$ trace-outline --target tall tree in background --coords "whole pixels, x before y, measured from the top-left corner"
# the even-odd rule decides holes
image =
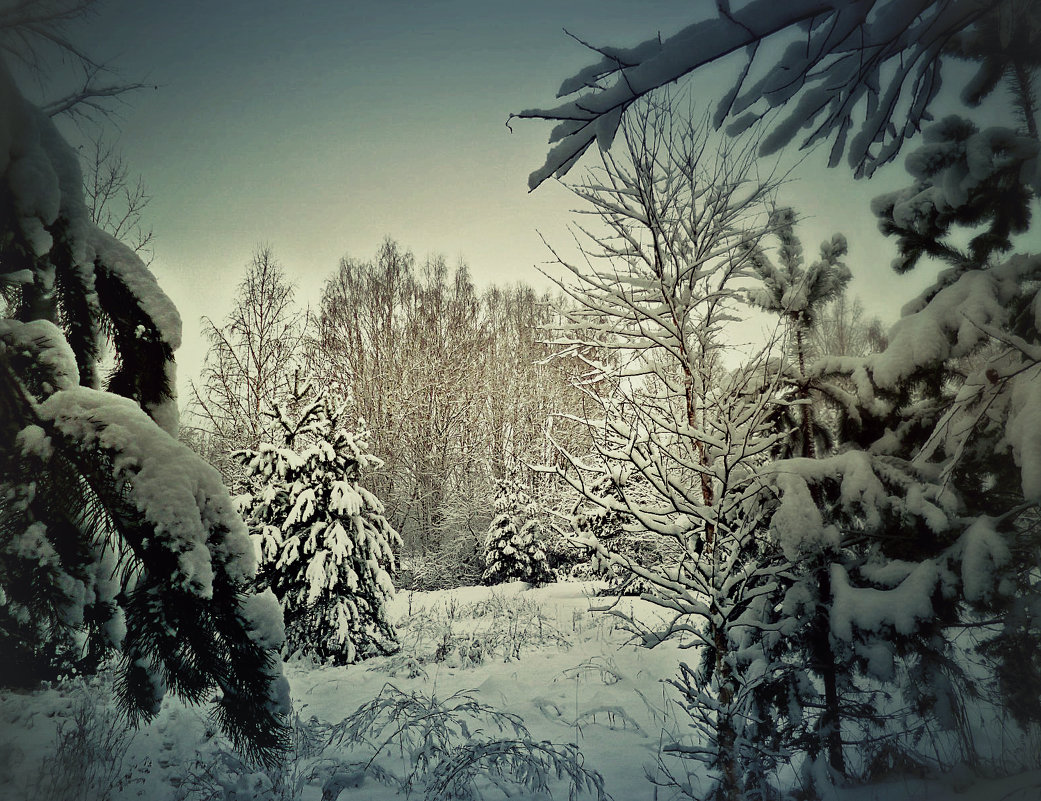
[[[202,387],[192,386],[191,410],[202,423],[201,435],[213,440],[203,451],[221,471],[230,487],[237,486],[241,477],[229,455],[238,448],[255,448],[264,438],[271,419],[264,414],[270,405],[284,399],[287,380],[300,359],[307,316],[295,305],[294,290],[281,266],[268,246],[255,252],[237,291],[232,309],[221,326],[204,318],[204,333],[211,344],[202,373]]]
[[[30,684],[74,664],[90,669],[110,650],[121,654],[117,685],[120,701],[131,717],[154,717],[167,689],[194,703],[214,696],[215,719],[248,755],[275,762],[287,736],[282,716],[288,709],[288,691],[276,653],[284,632],[274,597],[249,590],[256,565],[248,535],[215,471],[174,440],[177,432],[173,353],[180,340],[180,317],[137,255],[91,222],[84,201],[82,175],[75,155],[46,115],[24,99],[4,63],[0,60],[0,263],[5,312],[0,324],[0,564],[0,640],[5,652],[3,682]],[[106,339],[115,363],[103,387],[99,367]]]
[[[775,263],[758,242],[750,246],[750,259],[762,285],[749,291],[749,299],[752,304],[779,317],[784,327],[788,361],[782,368],[785,375],[784,385],[791,391],[794,409],[799,421],[797,425],[786,427],[798,434],[798,442],[792,449],[792,454],[816,459],[821,444],[829,439],[819,422],[813,389],[820,389],[820,382],[811,382],[808,370],[811,351],[812,332],[817,328],[819,313],[824,305],[841,297],[851,276],[849,269],[840,261],[847,251],[846,238],[839,233],[820,245],[820,258],[806,266],[802,244],[794,233],[795,215],[791,208],[774,209],[770,217],[770,227],[779,244]]]
[[[836,356],[864,356],[884,349],[887,342],[885,329],[879,318],[866,318],[864,306],[860,300],[844,292],[818,311],[815,324],[810,333],[810,348],[814,354]]]
[[[494,480],[517,468],[523,460],[540,461],[546,457],[543,432],[550,414],[570,392],[564,363],[541,364],[549,354],[539,327],[552,320],[549,300],[526,287],[494,288],[478,294],[464,265],[450,271],[442,259],[434,258],[421,265],[396,243],[388,239],[371,262],[345,258],[325,286],[310,356],[323,382],[339,393],[351,388],[356,413],[366,421],[385,466],[374,477],[373,490],[386,501],[388,518],[403,535],[406,554],[432,564],[440,554],[472,564],[479,559],[494,493]],[[440,564],[442,579],[453,571]]]
[[[592,505],[630,517],[631,523],[669,543],[677,559],[662,567],[647,567],[589,537],[581,540],[601,557],[635,574],[651,589],[643,595],[668,614],[663,631],[646,634],[649,645],[684,631],[701,644],[700,663],[683,667],[676,681],[700,738],[669,746],[674,753],[704,762],[712,779],[709,796],[737,800],[764,789],[770,758],[759,700],[770,674],[758,669],[755,634],[772,604],[776,573],[786,568],[757,536],[762,502],[757,470],[777,443],[769,419],[777,385],[769,376],[766,358],[756,358],[737,370],[724,366],[725,327],[738,313],[753,272],[755,245],[768,230],[768,205],[775,183],[756,174],[752,143],[715,142],[706,124],[700,126],[666,105],[647,105],[621,129],[624,147],[619,155],[603,154],[604,167],[574,188],[600,225],[583,227],[586,263],[580,266],[561,260],[573,283],[560,285],[572,300],[558,345],[565,348],[594,346],[618,357],[591,367],[604,375],[602,386],[614,388],[615,398],[589,393],[602,417],[590,418],[596,461],[562,450],[566,462],[557,472]],[[609,475],[626,473],[630,478],[602,494],[584,477],[600,464]]]

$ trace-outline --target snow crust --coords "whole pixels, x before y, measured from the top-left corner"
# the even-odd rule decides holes
[[[961,556],[961,574],[964,597],[969,601],[978,601],[990,596],[994,588],[993,578],[996,569],[1006,565],[1011,559],[1011,553],[1003,537],[996,529],[994,519],[987,516],[981,516],[970,525],[960,538]]]
[[[1023,282],[1041,278],[1041,255],[1016,254],[1001,264],[984,271],[969,271],[935,294],[923,309],[906,314],[889,331],[890,342],[885,351],[865,360],[873,378],[881,387],[895,387],[924,365],[970,353],[989,337],[988,327],[1005,323],[1009,301],[1018,296]],[[907,310],[916,308],[922,304],[913,300]]]
[[[13,353],[34,361],[46,377],[42,390],[47,393],[76,386],[79,382],[79,370],[74,353],[60,329],[49,320],[37,320],[23,322],[10,318],[1,318],[0,323],[0,339],[10,348]]]
[[[777,476],[776,484],[781,494],[781,503],[771,519],[771,532],[781,547],[786,559],[794,562],[808,553],[839,544],[840,536],[834,526],[825,526],[819,509],[812,497],[806,482],[801,476],[783,473]]]

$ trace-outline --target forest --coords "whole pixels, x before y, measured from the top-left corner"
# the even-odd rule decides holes
[[[1035,214],[1041,194],[1041,4],[1036,0],[799,0],[709,4],[686,28],[629,47],[584,45],[593,62],[562,82],[555,106],[515,111],[511,126],[554,122],[544,164],[530,174],[530,190],[557,179],[571,192],[573,242],[545,241],[550,261],[537,281],[479,285],[468,267],[389,235],[374,253],[344,254],[312,297],[301,291],[273,245],[259,245],[239,271],[227,316],[200,321],[206,360],[179,398],[175,356],[187,325],[148,267],[153,247],[144,188],[102,139],[73,148],[59,124],[63,115],[91,113],[128,89],[96,83],[90,56],[65,37],[65,24],[91,4],[53,0],[0,4],[0,723],[0,794],[12,798],[185,801],[566,798],[728,801],[1037,798],[1041,791],[1041,253]],[[877,255],[852,249],[838,218],[822,242],[805,237],[807,211],[789,200],[799,169],[783,159],[804,149],[826,157],[830,173],[856,176],[864,211],[898,255],[884,270],[929,276],[889,325],[870,315],[849,287],[858,271],[880,270]],[[23,81],[58,58],[82,65],[88,78],[74,95],[43,104]],[[902,163],[902,188],[874,193],[871,177],[886,164]],[[722,59],[735,68],[724,84],[691,83]]]

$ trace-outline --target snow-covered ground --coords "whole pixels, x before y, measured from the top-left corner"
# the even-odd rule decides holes
[[[29,694],[0,694],[0,798],[39,801],[211,798],[221,801],[428,798],[443,788],[471,788],[474,798],[549,798],[597,798],[597,787],[582,770],[599,772],[605,791],[618,801],[670,799],[677,791],[651,782],[666,779],[658,757],[663,744],[683,735],[686,717],[663,680],[675,675],[677,663],[697,656],[677,639],[650,650],[630,644],[631,634],[617,617],[591,611],[593,584],[561,583],[534,590],[519,583],[436,592],[399,592],[390,609],[402,635],[402,652],[346,668],[326,668],[294,663],[287,666],[298,723],[295,756],[280,788],[265,774],[242,765],[207,720],[206,710],[167,698],[158,719],[129,734],[120,728],[106,679],[64,684]],[[906,780],[838,791],[838,801],[999,801],[1041,800],[1041,770],[1003,779],[983,780],[957,772],[941,780]],[[626,597],[619,607],[652,628],[657,615],[651,605]],[[663,765],[684,781],[696,765],[665,756]]]

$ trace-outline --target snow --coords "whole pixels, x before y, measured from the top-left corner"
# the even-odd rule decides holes
[[[213,567],[210,559],[219,559],[233,581],[244,581],[257,571],[253,546],[224,489],[220,474],[184,445],[170,437],[130,399],[83,387],[74,387],[55,393],[38,407],[40,418],[52,423],[58,431],[82,449],[100,449],[113,455],[112,468],[114,476],[128,482],[129,497],[177,556],[180,586],[202,598],[212,597]],[[211,532],[225,532],[221,540],[210,540]]]
[[[918,621],[927,619],[933,615],[932,595],[939,579],[939,569],[934,563],[927,561],[917,565],[895,588],[882,590],[869,587],[853,587],[845,569],[838,565],[831,565],[831,582],[833,597],[831,612],[831,630],[838,640],[852,641],[855,629],[864,632],[881,632],[884,626],[891,626],[900,634],[912,634],[916,629]]]
[[[661,746],[690,735],[690,721],[663,680],[675,674],[680,660],[691,662],[692,653],[670,640],[653,649],[637,647],[616,618],[590,611],[595,583],[556,583],[535,590],[518,582],[494,587],[467,587],[441,592],[401,592],[390,604],[390,614],[402,634],[403,652],[348,667],[317,667],[303,660],[285,666],[294,711],[303,725],[311,718],[336,724],[379,695],[420,693],[444,701],[459,692],[499,712],[518,716],[534,740],[578,747],[585,767],[601,772],[607,792],[618,801],[649,801],[674,797],[669,790],[653,786],[647,777],[664,779],[663,766],[657,762]],[[220,781],[223,801],[270,801],[270,777],[236,759],[214,733],[203,708],[188,706],[172,696],[164,701],[157,719],[130,733],[122,768],[127,778],[112,794],[112,801],[180,801],[201,775]],[[86,704],[103,731],[118,724],[106,677],[85,681],[71,681],[30,693],[2,692],[0,701],[0,783],[13,801],[38,797],[41,776],[64,767],[53,758],[57,728],[72,725],[77,707]],[[1009,778],[982,779],[964,771],[933,779],[904,778],[862,787],[839,788],[826,797],[831,801],[980,801],[1035,798],[1041,788],[1041,770],[1020,768]],[[300,801],[320,801],[324,788],[340,801],[392,801],[406,796],[361,767],[373,756],[372,750],[333,747],[310,757],[299,752],[292,764],[301,783],[291,797]],[[377,758],[373,766],[398,772],[413,767],[427,751],[399,754],[396,745]],[[626,598],[620,603],[648,626],[656,624],[655,608],[644,601]],[[700,767],[665,754],[663,765],[699,785]],[[555,799],[570,798],[571,781],[547,777]],[[1008,751],[1010,765],[1027,763],[1028,753]],[[477,739],[495,732],[471,725],[466,733]],[[481,798],[502,798],[489,784]],[[311,768],[319,774],[313,781],[305,777]],[[455,742],[462,744],[467,738],[457,731]],[[595,798],[591,793],[579,793],[576,799]],[[271,601],[256,600],[258,609]]]
[[[0,319],[0,339],[10,347],[13,353],[33,359],[39,367],[44,368],[43,373],[49,379],[43,388],[46,393],[75,386],[79,383],[79,371],[74,352],[61,331],[55,324],[47,320],[35,320],[28,322],[23,322],[10,318]]]
[[[282,609],[277,599],[269,589],[247,596],[241,607],[241,613],[250,623],[248,634],[251,640],[256,643],[262,648],[276,651],[282,647],[285,637]]]
[[[819,508],[812,498],[808,486],[801,476],[783,473],[777,476],[776,484],[781,494],[780,506],[771,519],[771,532],[781,547],[786,559],[793,562],[824,547],[837,546],[840,538],[839,533],[833,526],[824,526]]]
[[[49,293],[56,281],[56,266],[48,256],[55,245],[51,230],[60,231],[71,252],[72,264],[67,268],[84,289],[83,301],[91,311],[95,327],[103,315],[95,278],[100,270],[110,274],[133,296],[136,306],[153,322],[156,336],[173,351],[181,344],[181,321],[175,307],[159,287],[153,275],[132,250],[93,224],[84,201],[83,178],[77,153],[66,142],[50,118],[21,95],[6,66],[0,58],[0,109],[4,110],[0,131],[0,180],[14,210],[14,232],[19,229],[37,260],[28,272],[0,273],[0,284],[34,282],[42,293]],[[148,412],[168,432],[176,436],[178,416],[175,399],[171,397],[149,407]],[[172,394],[176,385],[175,366],[171,358],[161,366]]]
[[[33,456],[42,461],[47,461],[53,455],[53,449],[50,439],[39,425],[30,425],[18,432],[16,442],[22,453],[27,456]]]
[[[153,322],[162,339],[174,351],[181,345],[181,320],[175,306],[162,290],[154,276],[145,266],[135,252],[126,245],[102,230],[95,228],[90,233],[88,241],[94,256],[103,263],[106,269],[118,275],[121,281],[130,291],[138,305]]]
[[[980,516],[961,536],[961,573],[964,597],[970,602],[983,599],[992,594],[993,586],[993,572],[1010,561],[1011,554],[1001,534],[996,530],[994,519],[986,516]]]
[[[1021,472],[1021,483],[1024,499],[1034,503],[1041,503],[1041,367],[1036,366],[1023,372],[1013,383],[1010,400],[1011,408],[1005,434],[1005,441],[1010,445],[1013,457]]]

